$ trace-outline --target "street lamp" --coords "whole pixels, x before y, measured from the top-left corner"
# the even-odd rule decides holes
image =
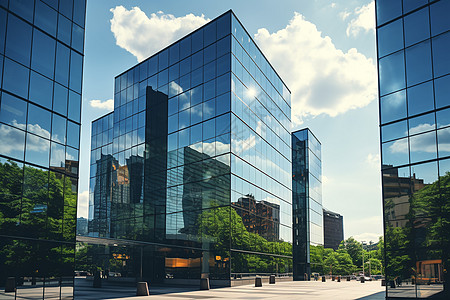
[[[364,267],[365,263],[364,262],[364,245],[366,245],[366,242],[364,241],[360,242],[362,243],[362,261],[363,273],[363,277],[365,276],[365,272]]]

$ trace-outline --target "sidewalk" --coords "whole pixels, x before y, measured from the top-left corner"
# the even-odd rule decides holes
[[[357,281],[343,282],[327,281],[326,283],[310,281],[311,282],[294,281],[290,282],[279,282],[273,285],[266,284],[262,287],[256,288],[252,285],[213,289],[207,291],[191,290],[185,288],[163,287],[149,287],[151,296],[143,297],[132,296],[131,292],[135,293],[135,289],[129,288],[124,288],[128,290],[105,291],[107,294],[102,293],[102,291],[93,289],[85,290],[78,290],[76,299],[127,299],[132,300],[170,299],[174,300],[193,299],[270,299],[279,298],[280,300],[291,299],[319,299],[348,300],[352,299],[367,300],[380,300],[385,299],[385,289],[381,285],[381,281],[361,283]]]

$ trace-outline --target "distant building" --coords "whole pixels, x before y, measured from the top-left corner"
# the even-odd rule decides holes
[[[292,133],[292,192],[293,222],[293,246],[294,280],[307,280],[311,274],[310,257],[310,245],[316,246],[323,245],[323,220],[322,213],[321,152],[321,144],[309,129],[304,129]]]
[[[88,232],[88,219],[81,217],[79,218],[77,218],[77,235],[86,235]]]
[[[337,213],[324,209],[323,210],[323,217],[324,239],[324,248],[331,248],[335,250],[339,247],[340,243],[344,240],[343,221],[343,216]]]

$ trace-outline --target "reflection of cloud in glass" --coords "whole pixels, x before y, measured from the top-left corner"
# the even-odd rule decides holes
[[[27,150],[29,150],[37,152],[44,152],[44,153],[49,151],[49,147],[50,147],[48,140],[29,134],[28,136],[27,134]]]
[[[172,95],[176,95],[180,93],[183,93],[183,89],[180,85],[173,81],[172,80],[169,84],[169,88],[171,92],[172,93],[174,94]]]
[[[65,157],[66,159],[65,151],[62,149],[56,149],[52,148],[51,162],[51,166],[62,167],[64,167]],[[74,160],[69,158],[68,158],[70,160]],[[69,154],[68,156],[70,156]]]
[[[1,124],[0,127],[0,152],[4,154],[9,154],[14,151],[23,151],[24,145],[24,137],[23,132],[6,125]],[[13,121],[13,125],[20,128],[25,128],[25,124],[17,124],[17,122]]]
[[[420,151],[429,153],[433,153],[436,151],[435,144],[435,139],[434,134],[427,133],[429,134],[423,134],[410,137],[411,140],[414,140],[414,151]],[[408,153],[408,146],[407,139],[401,139],[394,142],[389,148],[391,153]],[[441,150],[450,151],[450,132],[446,131],[439,131],[439,144]],[[415,134],[432,130],[435,128],[434,124],[421,124],[415,127],[409,129],[409,134]]]
[[[38,124],[28,124],[28,132],[30,132],[38,135],[43,137],[50,138],[50,132],[47,130],[43,128]]]

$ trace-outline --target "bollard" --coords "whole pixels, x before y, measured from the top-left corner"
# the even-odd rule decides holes
[[[256,277],[255,278],[255,287],[262,287],[262,278],[258,276]]]
[[[322,282],[326,282],[326,280],[325,276],[322,276]]]
[[[393,281],[390,281],[390,288],[396,288],[395,280],[391,280]]]
[[[335,276],[331,276],[332,281],[335,281]]]
[[[341,276],[338,276],[337,278],[337,282],[341,282]]]
[[[365,279],[364,276],[361,276],[360,278],[360,282],[363,283],[365,283]]]
[[[269,280],[269,284],[275,284],[275,275],[270,275]]]
[[[386,280],[384,279],[382,279],[381,284],[381,286],[386,286]]]
[[[15,277],[8,277],[5,285],[5,292],[15,292],[16,290],[16,288]]]
[[[210,288],[209,278],[201,278],[200,281],[200,290],[209,290]]]
[[[347,276],[346,281],[351,281],[351,280],[350,276]]]
[[[149,291],[147,282],[138,282],[137,285],[137,291],[136,295],[139,296],[149,296]]]
[[[102,286],[102,281],[100,275],[100,271],[99,273],[98,271],[94,273],[93,283],[93,287],[96,288],[101,288]]]

